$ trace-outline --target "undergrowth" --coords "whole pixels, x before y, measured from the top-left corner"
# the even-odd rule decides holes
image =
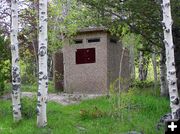
[[[117,96],[111,95],[107,98],[106,96],[97,98],[92,100],[88,100],[84,101],[79,104],[76,104],[65,106],[52,102],[48,103],[47,111],[48,119],[48,125],[44,128],[36,128],[36,116],[35,111],[36,103],[36,99],[26,99],[22,100],[23,120],[17,124],[13,122],[12,116],[11,101],[4,101],[0,100],[1,105],[0,106],[0,134],[17,134],[21,133],[32,134],[91,134],[122,134],[126,133],[130,131],[134,131],[141,132],[145,134],[163,134],[163,130],[157,131],[156,126],[161,116],[169,112],[169,102],[167,99],[163,98],[158,95],[155,96],[153,93],[154,89],[132,89],[130,90],[121,92],[120,96],[120,105],[115,104],[115,100]]]

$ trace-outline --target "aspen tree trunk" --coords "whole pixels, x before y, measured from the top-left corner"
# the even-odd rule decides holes
[[[143,58],[141,50],[139,53],[139,80],[142,81],[143,79]]]
[[[21,80],[20,75],[19,56],[19,51],[17,35],[18,37],[18,5],[17,0],[11,0],[11,31],[10,35],[11,41],[11,45],[12,63],[12,97],[13,115],[14,121],[18,121],[21,120],[21,104],[20,100],[21,96],[20,91]]]
[[[39,79],[38,92],[37,97],[38,95],[37,113],[37,123],[38,127],[43,127],[47,125],[47,124],[46,105],[48,97],[47,90],[48,92],[48,81],[47,64],[47,28],[47,0],[39,0],[39,44],[38,48],[39,66]]]
[[[122,89],[122,82],[123,84],[122,75],[122,67],[124,56],[124,54],[125,48],[122,48],[122,53],[120,59],[120,63],[119,76],[119,94]]]
[[[165,55],[166,51],[165,53],[165,47],[163,47],[160,54],[160,81],[161,85],[160,89],[161,87],[160,92],[161,96],[168,97],[169,93],[168,90],[167,77],[166,79],[167,74],[166,63],[166,53]]]
[[[174,52],[174,47],[172,35],[172,25],[173,21],[172,20],[171,11],[170,0],[163,0],[162,8],[163,12],[163,21],[162,21],[164,33],[164,42],[166,50],[166,60],[167,72],[167,76],[169,91],[170,99],[170,103],[172,115],[172,119],[176,119],[180,118],[179,116],[180,110],[180,105],[178,92],[177,85],[176,71],[175,67]]]
[[[135,69],[134,56],[134,45],[130,45],[130,65],[131,75],[131,79],[134,80],[135,78]]]
[[[142,81],[143,81],[147,79],[148,67],[148,63],[144,57],[142,56],[144,56],[142,51],[140,51],[139,58],[139,80]]]
[[[122,89],[122,82],[123,84],[122,77],[122,67],[124,56],[125,47],[124,49],[122,46],[121,57],[120,55],[119,69],[119,85],[118,96],[117,105],[118,103],[118,109],[120,109],[121,103],[121,97],[119,97],[120,94]]]
[[[158,82],[157,73],[157,64],[156,57],[156,53],[154,53],[156,52],[152,53],[152,61],[153,67],[154,77],[154,81],[155,85],[154,83],[154,88],[158,87],[157,86],[157,80]]]

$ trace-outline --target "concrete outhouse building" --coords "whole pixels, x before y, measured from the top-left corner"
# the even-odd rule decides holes
[[[105,94],[109,92],[110,84],[115,81],[121,76],[121,80],[126,81],[130,80],[129,56],[129,53],[127,49],[123,49],[121,42],[117,38],[113,36],[104,28],[88,28],[84,29],[78,30],[78,34],[74,37],[73,41],[69,41],[63,48],[61,52],[57,53],[54,57],[54,75],[56,76],[54,80],[56,89],[60,89],[62,91],[69,93],[76,93],[101,94]],[[122,70],[120,75],[120,65]],[[119,64],[122,60],[122,65]]]

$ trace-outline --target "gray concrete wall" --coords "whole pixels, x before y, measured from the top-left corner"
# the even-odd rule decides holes
[[[61,51],[57,51],[54,55],[53,53],[53,74],[54,86],[56,91],[59,92],[63,91],[64,86],[63,88],[64,73],[64,69],[63,58],[63,53]]]
[[[115,91],[119,90],[119,79],[121,82],[121,88],[124,89],[127,87],[128,87],[129,84],[128,84],[130,76],[129,59],[129,54],[127,49],[125,49],[123,58],[122,65],[121,78],[119,78],[120,68],[120,62],[122,54],[122,44],[121,42],[113,43],[109,41],[111,40],[109,39],[114,38],[109,35],[108,37],[107,54],[107,66],[108,74],[107,72],[108,78],[107,87],[111,90],[115,90]],[[110,88],[110,84],[112,87],[112,83],[114,88],[115,89]],[[116,40],[118,40],[117,38]]]
[[[107,33],[105,32],[100,32],[96,33],[92,32],[93,33],[80,34],[75,38],[78,39],[83,39],[83,44],[73,44],[69,46],[69,45],[64,46],[63,50],[64,58],[64,91],[70,93],[105,93],[107,90]],[[75,52],[76,54],[76,49],[81,49],[83,48],[95,48],[96,52],[96,61],[95,63],[85,64],[76,64],[76,59]],[[96,43],[87,43],[87,39],[92,38],[94,38],[98,37],[102,40],[101,41]]]
[[[111,37],[109,34],[108,38],[107,53],[107,63],[108,73],[107,71],[108,78],[107,87],[110,88],[110,84],[116,83],[115,86],[116,87],[118,87],[117,83],[119,82],[114,82],[118,79],[119,75],[120,61],[122,46],[118,41],[117,45],[116,43],[110,43],[110,39]],[[112,89],[115,90],[117,89]]]

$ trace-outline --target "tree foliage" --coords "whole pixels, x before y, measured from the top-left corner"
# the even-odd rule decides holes
[[[6,37],[0,36],[0,94],[2,94],[4,90],[5,84],[5,82],[9,80],[10,78],[10,59],[9,61],[10,56],[9,41],[4,38]]]

